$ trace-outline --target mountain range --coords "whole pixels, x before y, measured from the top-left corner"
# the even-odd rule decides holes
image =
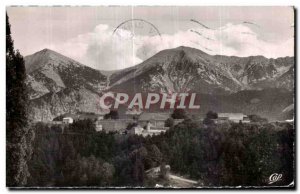
[[[98,106],[100,97],[106,92],[125,92],[130,95],[139,92],[196,92],[200,98],[200,115],[204,115],[209,110],[220,112],[242,112],[246,114],[258,114],[272,120],[283,119],[286,114],[286,108],[293,105],[294,79],[294,57],[288,57],[272,59],[261,56],[240,57],[216,55],[210,55],[194,48],[184,47],[180,47],[172,49],[163,50],[139,64],[122,70],[107,72],[91,68],[49,49],[45,49],[25,57],[25,63],[27,74],[27,83],[30,99],[30,119],[35,120],[51,120],[57,116],[67,113],[73,113],[79,111],[100,113],[104,111]]]

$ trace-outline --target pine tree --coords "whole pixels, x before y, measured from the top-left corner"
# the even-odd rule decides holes
[[[33,137],[32,130],[29,130],[28,123],[27,113],[27,109],[26,105],[28,100],[25,83],[26,75],[24,59],[23,58],[19,51],[15,51],[10,28],[9,19],[6,13],[6,140],[7,148],[6,153],[7,175],[7,186],[22,186],[26,185],[29,174],[27,163],[30,157],[31,148],[30,143]]]

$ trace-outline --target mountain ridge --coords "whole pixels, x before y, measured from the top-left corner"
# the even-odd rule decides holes
[[[58,62],[63,62],[63,60],[67,61],[71,61],[75,64],[79,66],[86,66],[72,59],[53,50],[46,48],[45,49],[38,51],[30,55],[25,56],[25,64],[26,70],[30,73],[34,71],[39,68],[41,68],[45,65],[50,61],[54,61],[58,59],[60,61]]]
[[[163,71],[164,76],[158,81],[170,86],[169,80],[170,76],[168,74],[170,64],[179,67],[176,69],[181,71],[183,76],[185,72],[181,69],[189,69],[191,65],[198,73],[198,78],[206,81],[211,86],[213,82],[215,87],[221,87],[226,88],[227,91],[234,92],[245,89],[261,89],[258,83],[267,80],[271,81],[278,78],[282,74],[286,73],[289,69],[293,69],[293,57],[289,57],[274,59],[261,56],[239,57],[233,57],[210,55],[194,48],[180,46],[174,49],[169,49],[161,51],[138,65],[128,68],[111,75],[110,88],[112,88],[127,81],[134,79],[145,71],[149,71],[151,68]],[[288,61],[286,66],[282,65],[282,61]],[[158,77],[150,77],[150,81],[157,78]],[[205,74],[206,70],[210,73]],[[175,90],[172,87],[168,89]],[[272,83],[268,85],[271,87]],[[201,84],[205,85],[207,84],[203,83]],[[291,91],[292,87],[289,88]],[[192,90],[193,88],[188,89]]]
[[[210,55],[200,50],[193,48],[181,46],[173,49],[169,49],[161,51],[139,64],[125,69],[113,71],[103,71],[94,69],[49,49],[44,49],[31,55],[25,57],[25,65],[28,71],[27,84],[30,96],[32,108],[31,113],[33,120],[51,120],[55,117],[61,114],[77,111],[96,112],[101,112],[102,110],[98,108],[98,102],[102,94],[108,91],[132,93],[141,92],[193,92],[211,97],[205,97],[205,102],[211,106],[204,105],[203,111],[216,108],[212,102],[226,108],[222,111],[232,111],[231,107],[234,103],[226,97],[223,105],[221,103],[225,96],[237,93],[243,93],[244,90],[255,90],[259,91],[271,88],[282,93],[281,87],[289,92],[293,92],[294,84],[293,76],[294,74],[294,57],[287,57],[274,59],[270,59],[260,56],[241,57],[216,55]],[[271,96],[263,95],[260,92],[251,93],[255,102],[257,100],[262,103],[250,104],[245,112],[250,113],[255,110],[262,111],[263,114],[267,114],[267,111],[261,110],[258,106],[265,107],[268,111],[267,99]],[[238,96],[240,105],[241,104],[245,107],[253,99],[249,99],[243,96]],[[281,108],[292,103],[292,99],[282,103]],[[269,108],[273,117],[279,109]],[[291,98],[289,93],[286,98]],[[235,99],[237,95],[232,95]],[[276,98],[274,101],[279,102]],[[213,99],[214,95],[217,99]]]

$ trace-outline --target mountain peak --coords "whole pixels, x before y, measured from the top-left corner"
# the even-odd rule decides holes
[[[67,58],[71,60],[74,60],[72,59],[67,57],[53,50],[46,48],[44,48],[44,49],[37,52],[29,56],[40,56],[54,58],[52,57],[56,58],[54,57],[58,58],[57,57],[63,58]]]
[[[190,47],[184,46],[179,46],[179,47],[163,50],[159,52],[152,57],[147,60],[147,61],[152,60],[157,61],[162,61],[164,57],[165,58],[170,58],[170,57],[174,59],[176,58],[180,58],[184,56],[185,56],[191,59],[194,59],[196,56],[199,57],[211,58],[211,55],[208,54],[198,49]]]
[[[172,53],[178,56],[185,56],[190,59],[193,60],[200,57],[203,58],[210,58],[211,60],[211,55],[208,54],[201,50],[195,48],[184,46],[180,46],[175,48],[166,50],[164,51]]]
[[[52,51],[51,49],[45,48],[39,52],[43,52]]]
[[[29,73],[32,72],[37,69],[46,65],[50,63],[54,65],[67,64],[68,64],[72,63],[83,66],[78,62],[57,52],[47,48],[44,49],[39,51],[31,55],[25,57],[25,63],[26,69]]]
[[[188,49],[193,49],[190,47],[184,46],[180,46],[173,49],[177,50],[181,50]]]
[[[173,49],[176,50],[181,50],[187,52],[194,52],[201,53],[206,55],[210,55],[208,54],[203,51],[199,49],[194,48],[185,46],[180,46]]]

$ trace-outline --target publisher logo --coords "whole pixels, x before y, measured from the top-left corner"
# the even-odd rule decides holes
[[[273,173],[269,178],[269,184],[272,184],[281,180],[282,176],[282,174]]]

